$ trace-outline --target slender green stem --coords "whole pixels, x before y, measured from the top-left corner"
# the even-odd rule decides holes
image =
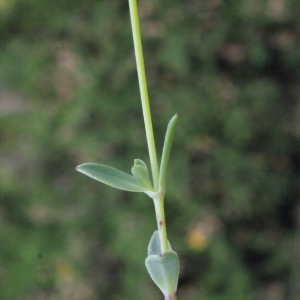
[[[159,234],[161,247],[161,251],[162,253],[168,250],[168,240],[167,235],[166,224],[164,208],[164,195],[160,195],[159,197],[155,198],[153,198],[155,208],[157,223]]]
[[[148,195],[153,198],[155,209],[158,229],[161,247],[161,253],[165,252],[169,249],[166,226],[164,207],[165,183],[166,170],[173,136],[175,122],[177,118],[177,115],[173,117],[168,127],[166,137],[162,158],[160,171],[159,171],[152,123],[147,86],[141,38],[137,4],[136,0],[129,0],[130,13],[132,28],[136,61],[141,98],[144,121],[151,166],[153,180],[153,184],[155,192],[148,191]],[[173,295],[165,295],[165,300],[176,300],[176,296],[172,294]]]
[[[143,53],[139,22],[138,12],[136,0],[129,0],[129,3],[131,20],[133,36],[138,75],[140,90],[142,106],[143,113],[149,154],[153,179],[153,183],[155,190],[158,190],[158,181],[159,175],[157,157],[154,137],[151,116],[148,94],[144,63]]]
[[[134,44],[138,75],[140,90],[143,113],[144,119],[149,153],[152,173],[153,179],[153,183],[155,191],[157,191],[157,195],[153,197],[155,208],[160,239],[161,245],[161,251],[163,252],[168,250],[168,241],[167,236],[165,216],[164,209],[164,190],[159,192],[158,191],[160,187],[159,184],[159,173],[156,150],[154,137],[151,116],[148,94],[143,55],[142,45],[139,22],[137,3],[136,0],[129,0],[130,13],[131,19],[132,28]]]
[[[176,295],[166,295],[165,298],[165,300],[177,300],[177,299]]]

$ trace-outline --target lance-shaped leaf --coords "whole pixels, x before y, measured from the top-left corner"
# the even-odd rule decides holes
[[[179,262],[177,254],[173,250],[168,250],[160,255],[152,255],[148,256],[145,263],[148,271],[152,279],[155,283],[160,289],[164,295],[173,295],[176,293],[179,274]]]
[[[150,180],[149,175],[148,169],[146,165],[143,161],[139,159],[135,159],[134,161],[134,165],[131,170],[132,173],[137,182],[142,186],[146,188],[147,188],[147,190],[153,191],[153,187]]]
[[[96,180],[113,187],[119,189],[127,191],[138,192],[143,192],[147,191],[147,188],[143,186],[132,176],[126,173],[111,167],[99,164],[91,163],[86,163],[80,165],[76,167],[76,170]]]
[[[175,126],[177,122],[178,117],[178,113],[173,116],[169,122],[166,132],[161,161],[160,167],[159,178],[159,183],[160,187],[164,189],[165,185],[166,172],[172,143],[174,132]]]

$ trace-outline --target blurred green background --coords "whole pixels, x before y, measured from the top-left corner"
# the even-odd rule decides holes
[[[172,149],[167,180],[166,215],[170,242],[180,256],[181,270],[178,291],[178,300],[300,300],[300,209],[299,191],[300,159],[300,0],[191,0],[179,1],[139,0],[139,7],[149,89],[157,147],[160,153],[168,120],[178,111],[180,116]],[[149,162],[140,101],[127,0],[0,0],[1,38],[0,51],[1,183],[1,277],[0,298],[4,300],[114,300],[163,299],[150,279],[144,265],[148,241],[156,227],[153,204],[146,195],[118,191],[90,179],[75,171],[74,166],[86,162],[100,162],[129,172],[135,157]]]

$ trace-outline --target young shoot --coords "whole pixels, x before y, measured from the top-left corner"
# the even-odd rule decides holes
[[[152,175],[152,181],[151,181],[147,165],[140,159],[135,159],[130,174],[111,167],[100,164],[92,163],[85,163],[76,167],[76,170],[96,180],[113,187],[119,189],[132,192],[142,192],[153,199],[158,229],[153,233],[148,246],[148,256],[145,263],[148,271],[153,281],[160,289],[164,295],[165,300],[175,300],[179,273],[179,262],[177,254],[172,249],[167,237],[167,232],[164,208],[164,198],[166,191],[166,175],[168,162],[176,123],[178,118],[178,114],[174,115],[169,122],[166,132],[162,155],[159,169],[158,166],[157,155],[153,131],[151,115],[145,71],[139,21],[138,10],[136,0],[129,0],[129,4],[134,46],[141,99],[146,135]]]

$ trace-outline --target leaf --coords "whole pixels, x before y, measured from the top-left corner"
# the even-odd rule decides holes
[[[148,256],[145,263],[148,271],[151,277],[154,282],[160,289],[164,295],[171,294],[171,295],[176,293],[179,274],[179,260],[177,254],[171,250],[169,250],[160,255],[152,255]]]
[[[165,186],[165,182],[167,166],[169,158],[172,142],[173,139],[175,126],[177,122],[178,116],[180,114],[176,113],[171,119],[168,124],[168,126],[166,132],[161,161],[160,167],[159,178],[159,183],[160,187],[164,188]]]
[[[148,174],[148,169],[146,164],[143,160],[139,159],[134,159],[134,166],[140,165],[141,166],[145,169],[146,169],[146,170]]]
[[[161,253],[161,245],[159,237],[159,233],[157,229],[153,234],[149,242],[148,247],[148,256],[153,255],[160,255]]]
[[[148,246],[148,256],[153,255],[160,255],[161,253],[161,246],[159,234],[158,230],[156,230],[151,237]],[[171,248],[171,246],[168,240],[168,245],[170,250]]]
[[[127,191],[138,192],[144,192],[148,189],[143,186],[132,176],[126,173],[111,167],[99,164],[91,163],[86,163],[80,165],[76,167],[76,170],[96,180],[113,187],[119,189]]]
[[[134,177],[139,184],[144,187],[148,190],[152,191],[154,190],[150,180],[149,175],[148,169],[146,165],[143,161],[139,159],[135,159],[134,161],[134,165],[131,170],[132,173]]]

